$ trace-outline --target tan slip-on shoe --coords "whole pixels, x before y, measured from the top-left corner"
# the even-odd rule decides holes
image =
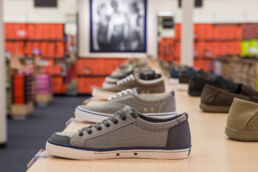
[[[229,114],[227,121],[227,125],[225,131],[226,135],[231,138],[236,140],[245,141],[258,141],[258,103],[255,103],[235,98],[231,106]]]

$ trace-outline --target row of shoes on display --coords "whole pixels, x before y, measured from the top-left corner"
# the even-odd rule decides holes
[[[120,158],[143,158],[166,159],[183,159],[189,156],[191,148],[191,137],[187,113],[177,114],[176,112],[175,95],[174,91],[165,92],[165,82],[163,77],[151,68],[146,60],[135,59],[131,59],[117,68],[111,75],[106,78],[102,88],[97,88],[93,90],[92,95],[106,102],[98,105],[81,105],[76,108],[74,115],[76,120],[83,122],[91,122],[95,124],[83,128],[78,131],[72,132],[56,132],[47,140],[46,149],[49,154],[54,156],[75,159],[97,159]]]
[[[170,75],[170,84],[177,84],[181,90],[187,90],[189,95],[196,97],[201,97],[200,105],[200,109],[205,112],[212,113],[229,113],[227,120],[227,123],[225,131],[226,135],[230,138],[241,141],[258,141],[258,92],[254,89],[249,86],[239,83],[234,82],[233,80],[227,79],[221,76],[200,70],[193,69],[192,67],[183,66],[172,63],[167,63],[163,61],[160,61],[160,65],[163,70],[168,70]],[[183,83],[184,87],[181,87]]]

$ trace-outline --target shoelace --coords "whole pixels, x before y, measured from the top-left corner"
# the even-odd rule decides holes
[[[80,137],[84,135],[85,132],[89,133],[87,134],[92,134],[93,130],[91,129],[95,128],[97,131],[101,131],[102,129],[102,123],[105,127],[109,128],[111,125],[110,121],[111,122],[115,125],[118,124],[119,121],[118,118],[122,119],[124,122],[127,118],[127,114],[123,111],[122,110],[117,112],[114,115],[114,116],[107,118],[109,119],[104,120],[100,123],[97,123],[91,126],[82,128],[83,129],[79,130],[79,135]],[[129,114],[133,116],[132,117],[136,118],[136,114],[137,112],[133,109],[132,108],[132,113]]]
[[[126,83],[126,82],[135,80],[135,78],[133,74],[130,75],[125,78],[118,81],[117,80],[117,85],[120,85]]]
[[[133,90],[131,89],[127,89],[122,91],[121,91],[114,95],[109,97],[108,99],[109,101],[112,100],[116,99],[125,95],[132,94],[133,92]]]

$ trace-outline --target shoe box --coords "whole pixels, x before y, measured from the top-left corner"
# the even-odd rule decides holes
[[[36,86],[35,90],[36,94],[47,94],[51,93],[52,88],[51,87],[52,83],[51,85],[51,76],[47,74],[38,74],[36,75],[35,88]]]
[[[195,42],[194,49],[195,63],[195,67],[203,69],[208,70],[207,62],[209,67],[212,67],[211,63],[208,62],[207,59],[215,59],[222,56],[234,56],[238,55],[247,56],[253,56],[258,55],[258,23],[240,24],[205,24],[194,24],[194,32]],[[180,60],[181,32],[181,24],[175,24],[175,36],[170,38],[160,38],[158,45],[158,53],[159,57],[167,61],[174,60],[177,64]]]
[[[41,23],[37,24],[29,23],[5,23],[5,36],[6,40],[5,44],[6,50],[10,52],[14,55],[25,55],[32,56],[35,49],[40,50],[42,56],[49,57],[56,57],[63,58],[65,54],[64,30],[64,24],[54,24]]]
[[[65,77],[59,76],[52,76],[51,79],[52,85],[52,89],[53,93],[58,94],[65,94],[66,90],[66,84]]]
[[[33,101],[33,76],[31,75],[19,74],[17,74],[12,77],[12,93],[13,91],[12,102],[14,104],[26,104]]]
[[[77,81],[77,92],[80,94],[88,94],[92,92],[93,88],[100,87],[102,86],[103,81],[104,81],[106,76],[107,76],[115,70],[120,64],[124,63],[126,59],[122,58],[79,58],[77,61],[76,67]]]

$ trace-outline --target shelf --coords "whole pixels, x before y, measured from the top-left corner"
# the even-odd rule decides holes
[[[227,38],[223,39],[217,38],[195,38],[194,41],[196,42],[200,41],[211,42],[224,41],[222,42],[233,41],[241,41],[244,39],[240,38]],[[181,39],[175,38],[175,39],[172,40],[176,41],[181,41]]]
[[[37,42],[35,41],[39,42],[43,41],[42,42],[44,41],[47,42],[45,41],[50,42],[58,42],[63,41],[64,43],[65,39],[53,39],[55,38],[52,39],[48,38],[50,39],[45,38],[47,39],[33,39],[19,38],[7,38],[4,40],[9,41],[33,41]]]
[[[53,56],[43,56],[40,58],[44,59],[48,59],[61,60],[66,60],[66,58],[65,57]],[[31,58],[31,57],[30,56],[30,58]]]
[[[194,60],[212,60],[217,58],[215,57],[206,57],[200,56],[196,56],[195,55]],[[172,60],[176,60],[180,59],[180,57],[173,57]]]
[[[77,74],[77,77],[106,77],[109,75],[107,74]]]

